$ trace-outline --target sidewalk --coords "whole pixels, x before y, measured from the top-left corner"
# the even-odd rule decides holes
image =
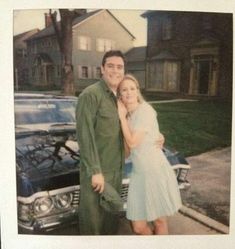
[[[191,210],[185,207],[183,207],[180,212],[174,215],[175,216],[168,217],[169,233],[171,235],[214,235],[225,234],[229,233],[229,231],[228,227],[209,218],[193,210]],[[119,235],[135,235],[132,231],[129,222],[124,218],[121,219],[120,230],[118,234]]]

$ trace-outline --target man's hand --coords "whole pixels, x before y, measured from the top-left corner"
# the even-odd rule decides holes
[[[157,148],[161,148],[162,150],[165,140],[164,135],[160,133],[160,134],[156,141]]]
[[[96,174],[92,175],[91,184],[94,189],[94,191],[99,191],[97,192],[102,193],[104,189],[104,178],[102,174],[100,173],[98,174]]]

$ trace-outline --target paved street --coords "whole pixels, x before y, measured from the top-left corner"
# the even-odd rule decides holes
[[[229,224],[230,191],[231,165],[231,148],[216,149],[200,155],[187,158],[192,167],[188,175],[188,180],[190,181],[191,185],[190,189],[181,192],[182,194],[184,205],[193,209],[197,210],[199,212],[228,226]]]
[[[168,218],[169,226],[169,234],[172,235],[206,235],[217,234],[221,234],[221,233],[204,225],[199,222],[196,221],[191,218],[184,215],[180,213],[177,213],[177,214],[173,216]],[[121,219],[121,224],[120,228],[119,235],[134,235],[131,230],[131,228],[129,222],[125,219]]]

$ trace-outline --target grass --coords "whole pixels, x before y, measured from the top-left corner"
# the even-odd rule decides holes
[[[171,148],[181,152],[186,156],[196,155],[210,150],[216,148],[231,146],[231,137],[232,115],[232,107],[231,103],[216,101],[196,101],[192,102],[183,102],[151,104],[156,110],[158,114],[158,120],[160,129],[165,137],[165,144]]]

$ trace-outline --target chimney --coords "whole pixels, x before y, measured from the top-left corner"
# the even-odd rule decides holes
[[[46,28],[50,26],[51,24],[52,26],[52,21],[51,17],[49,13],[44,13],[45,17],[45,26]],[[57,13],[55,10],[53,14],[52,12],[52,14],[54,17],[56,21]]]

